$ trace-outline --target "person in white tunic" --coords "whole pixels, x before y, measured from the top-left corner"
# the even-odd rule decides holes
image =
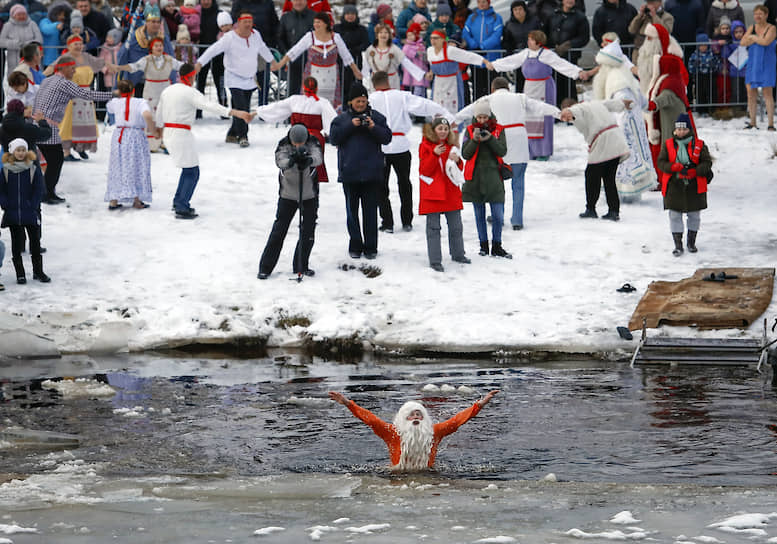
[[[199,163],[195,140],[191,130],[198,109],[205,110],[217,115],[238,117],[248,124],[254,116],[246,111],[230,109],[215,102],[209,102],[204,95],[191,86],[196,74],[194,66],[188,63],[181,66],[179,73],[179,82],[165,89],[160,97],[155,119],[158,137],[162,132],[168,150],[176,166],[182,169],[173,203],[176,218],[185,219],[192,219],[198,216],[189,204],[199,179]]]
[[[342,64],[351,68],[355,78],[361,82],[363,76],[341,36],[332,30],[331,20],[328,14],[321,12],[314,14],[313,30],[304,34],[292,48],[288,50],[279,62],[271,64],[271,70],[280,70],[289,62],[294,61],[304,53],[308,53],[303,74],[303,78],[310,76],[314,77],[318,83],[318,94],[331,102],[336,109],[342,105],[342,95],[340,71],[337,62],[338,57],[342,60]]]
[[[228,32],[212,45],[200,56],[196,65],[197,72],[215,57],[223,53],[224,75],[224,86],[230,89],[232,109],[249,112],[252,94],[257,89],[256,78],[259,55],[268,63],[274,63],[273,55],[257,30],[253,29],[253,17],[249,11],[242,11],[238,16],[236,29]],[[239,117],[234,117],[225,141],[229,143],[236,143],[243,147],[248,147],[248,125]]]
[[[617,100],[595,101],[575,104],[572,99],[566,99],[564,105],[569,102],[574,104],[561,110],[560,119],[566,122],[571,122],[584,137],[588,145],[588,162],[585,172],[586,210],[580,214],[580,218],[597,218],[596,205],[603,182],[609,211],[601,219],[619,221],[619,200],[615,180],[618,164],[626,159],[630,152],[621,129],[618,125],[613,112],[620,112],[630,107],[632,103],[627,100]]]
[[[523,211],[525,188],[525,174],[530,156],[528,134],[526,128],[527,117],[532,116],[536,118],[547,116],[558,117],[560,110],[553,105],[529,97],[522,93],[513,93],[509,91],[509,82],[504,77],[496,77],[491,84],[492,94],[482,97],[478,101],[488,102],[498,124],[504,127],[507,145],[507,152],[503,158],[504,162],[510,164],[512,169],[512,209],[511,222],[513,230],[520,230],[524,227]],[[460,111],[455,118],[458,123],[468,122],[474,115],[471,105]]]
[[[426,78],[432,82],[432,100],[445,108],[450,112],[454,114],[460,110],[465,104],[464,93],[464,85],[458,63],[470,64],[474,66],[485,66],[491,69],[491,63],[483,57],[475,53],[461,49],[448,42],[444,29],[435,29],[430,36],[430,46],[427,50],[427,58],[431,70],[426,74]]]
[[[623,132],[631,153],[627,159],[619,164],[616,175],[616,184],[621,202],[633,202],[640,199],[641,193],[655,187],[657,179],[655,171],[652,166],[652,159],[642,112],[647,110],[648,101],[641,91],[638,80],[633,76],[630,63],[623,53],[618,41],[611,41],[597,53],[596,58],[599,69],[593,80],[594,99],[598,100],[613,99],[628,100],[634,103],[632,107],[616,114],[616,119]]]
[[[400,77],[398,71],[400,65],[417,80],[422,80],[426,72],[412,62],[397,45],[392,42],[392,31],[386,24],[376,24],[375,29],[375,42],[363,52],[363,74],[366,88],[370,91],[374,90],[371,79],[373,74],[381,71],[387,73],[389,78],[389,89],[400,89]]]
[[[431,118],[438,116],[446,118],[449,122],[453,122],[453,115],[440,105],[428,99],[414,95],[409,92],[390,88],[390,75],[383,71],[373,73],[371,82],[375,91],[369,95],[369,102],[373,109],[384,115],[392,132],[391,143],[381,146],[385,157],[384,177],[382,189],[379,195],[379,209],[381,220],[380,231],[393,233],[394,221],[390,200],[389,180],[392,167],[397,177],[400,200],[400,214],[403,230],[408,231],[412,230],[413,209],[413,191],[410,178],[411,162],[410,143],[407,136],[413,124],[411,115]]]
[[[115,116],[116,127],[112,134],[106,194],[104,200],[109,203],[109,210],[116,210],[122,208],[124,203],[132,203],[133,208],[140,209],[147,208],[152,196],[149,147],[145,130],[151,133],[155,132],[154,118],[149,104],[144,98],[133,98],[134,87],[129,80],[121,80],[116,87],[121,97],[113,99],[106,104],[106,111]]]
[[[493,68],[500,72],[509,72],[521,68],[525,81],[524,92],[528,97],[554,105],[556,104],[556,86],[553,77],[554,70],[572,79],[587,79],[588,74],[577,66],[563,59],[553,51],[544,47],[547,39],[545,33],[539,30],[534,30],[528,33],[526,48],[515,54],[493,61]],[[525,122],[529,140],[530,159],[547,160],[553,153],[553,116],[529,115]]]

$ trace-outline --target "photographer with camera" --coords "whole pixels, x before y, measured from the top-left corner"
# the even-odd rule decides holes
[[[628,31],[634,38],[634,47],[631,61],[636,65],[638,64],[639,49],[644,43],[646,39],[646,27],[650,24],[660,24],[671,34],[674,24],[674,18],[671,13],[664,11],[662,4],[662,0],[649,0],[642,5],[637,14],[631,21],[628,27]]]
[[[392,134],[384,115],[370,108],[367,91],[361,83],[356,82],[350,87],[348,104],[344,111],[332,121],[330,128],[330,142],[338,148],[338,181],[342,183],[346,203],[347,225],[349,236],[349,253],[352,258],[360,258],[363,254],[369,260],[377,257],[378,225],[378,198],[384,175],[385,157],[381,147],[392,141]],[[363,226],[359,223],[359,210],[361,206]]]
[[[319,182],[316,167],[324,161],[320,145],[315,137],[309,135],[307,128],[301,124],[294,124],[284,138],[280,140],[275,152],[275,160],[279,170],[279,197],[275,219],[266,245],[260,260],[258,278],[262,280],[267,279],[277,263],[290,223],[295,213],[299,209],[300,215],[299,239],[294,253],[293,270],[300,280],[303,275],[311,277],[315,272],[308,267],[310,254],[313,246],[318,206]]]

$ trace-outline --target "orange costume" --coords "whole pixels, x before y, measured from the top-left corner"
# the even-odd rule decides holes
[[[395,466],[400,462],[401,452],[401,442],[400,437],[394,425],[384,421],[368,410],[359,406],[354,401],[349,400],[346,406],[355,416],[369,426],[377,436],[384,440],[389,450],[391,465]],[[481,409],[480,404],[475,403],[471,408],[465,409],[446,421],[434,424],[433,429],[433,440],[428,462],[428,468],[433,467],[438,447],[443,438],[457,431],[459,427],[478,414]]]

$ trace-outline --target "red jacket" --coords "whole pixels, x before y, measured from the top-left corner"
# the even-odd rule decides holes
[[[463,209],[461,189],[452,183],[445,172],[445,165],[452,146],[446,142],[446,150],[439,156],[434,153],[434,148],[439,144],[424,137],[419,147],[419,174],[420,180],[419,184],[420,190],[419,215],[459,210]],[[458,163],[460,170],[464,165],[460,157]],[[430,179],[432,180],[431,184],[427,183]]]
[[[705,143],[700,139],[692,138],[687,145],[688,154],[692,164],[692,168],[698,166],[701,153]],[[681,179],[688,179],[679,172],[666,172],[660,171],[660,181],[662,189],[662,195],[666,197],[668,183],[674,173]],[[677,150],[675,140],[671,138],[665,141],[669,163],[675,164],[677,156]],[[707,185],[708,181],[706,177],[696,176],[697,188],[698,194],[702,194],[707,192]]]

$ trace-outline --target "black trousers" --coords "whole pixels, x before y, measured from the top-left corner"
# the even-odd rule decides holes
[[[595,210],[597,202],[599,198],[602,183],[604,184],[605,194],[609,212],[619,214],[619,198],[615,181],[619,159],[617,157],[608,161],[594,164],[587,164],[585,172],[586,204],[586,210]]]
[[[9,227],[11,238],[11,246],[12,258],[16,260],[20,260],[25,246],[25,229],[30,241],[30,253],[32,257],[38,257],[41,255],[40,248],[40,228],[36,225],[11,225]]]
[[[477,67],[472,67],[471,72],[473,83],[473,102],[481,97],[491,94],[490,87],[492,79],[496,76],[496,72],[492,72],[485,68]]]
[[[227,100],[223,78],[224,74],[223,57],[223,53],[213,58],[207,65],[203,66],[197,76],[197,82],[196,86],[198,91],[204,93],[207,82],[207,77],[210,70],[212,77],[217,91],[218,101],[221,105],[227,105]]]
[[[255,89],[251,90],[246,90],[235,88],[230,88],[232,109],[246,111],[250,111],[251,97]],[[247,136],[248,132],[248,126],[246,122],[236,117],[232,117],[232,124],[228,132],[228,136],[234,136],[239,139]]]
[[[411,226],[413,217],[412,185],[410,180],[411,156],[410,150],[402,153],[385,155],[385,161],[384,178],[379,197],[379,209],[382,226],[393,228],[394,224],[392,209],[389,196],[390,192],[389,184],[391,169],[396,173],[401,204],[400,215],[403,226]]]
[[[38,147],[45,158],[47,163],[46,171],[44,177],[48,198],[56,194],[55,189],[59,180],[64,160],[64,152],[61,144],[38,144]]]
[[[276,213],[276,217],[260,260],[259,272],[268,274],[272,272],[278,260],[291,222],[298,208],[298,201],[283,198],[279,198]],[[302,201],[302,230],[295,249],[293,264],[293,273],[300,273],[308,269],[309,259],[314,243],[314,238],[318,206],[318,197]]]
[[[347,227],[349,234],[349,252],[372,254],[377,254],[378,236],[378,223],[377,225],[379,192],[380,182],[368,182],[342,183],[346,202]],[[359,207],[362,211],[362,224],[360,227],[359,216]]]
[[[564,99],[571,98],[576,101],[578,98],[575,79],[573,80],[557,72],[554,72],[557,90],[557,99],[556,106],[560,108]]]
[[[295,94],[301,94],[301,90],[304,70],[304,57],[300,57],[300,58],[288,64],[288,81],[287,92],[288,96]],[[343,89],[349,88],[350,86],[344,82]]]

